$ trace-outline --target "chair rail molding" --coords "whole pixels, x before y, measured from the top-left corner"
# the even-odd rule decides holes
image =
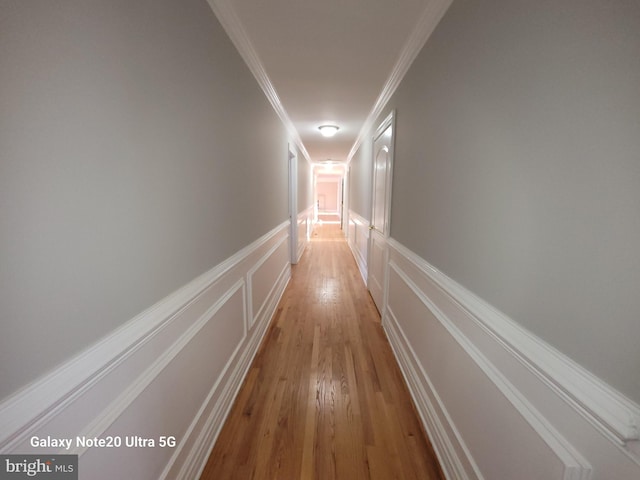
[[[396,241],[391,239],[390,243],[435,283],[465,308],[476,322],[530,369],[567,401],[571,404],[613,441],[623,445],[628,441],[640,439],[640,407],[584,368],[538,337],[529,332],[505,315],[456,282]]]
[[[594,375],[438,270],[391,237],[388,242],[389,260],[388,304],[383,317],[383,324],[437,453],[449,478],[530,478],[523,472],[517,471],[529,462],[548,478],[594,480],[609,478],[640,478],[640,457],[637,450],[640,407]],[[502,447],[482,441],[478,431],[503,441]],[[463,405],[460,396],[474,399],[474,405]]]
[[[116,478],[154,479],[159,478],[195,479],[204,467],[207,458],[291,275],[288,248],[290,222],[286,221],[218,265],[149,308],[86,350],[0,403],[0,450],[4,453],[41,453],[28,441],[32,437],[72,438],[74,442],[70,449],[52,453],[74,453],[79,455],[83,474],[97,480]],[[146,438],[175,435],[176,447],[146,449],[144,456],[135,448],[124,448],[124,436],[139,436]],[[119,448],[87,448],[76,441],[76,437],[101,438],[121,437],[123,446]]]

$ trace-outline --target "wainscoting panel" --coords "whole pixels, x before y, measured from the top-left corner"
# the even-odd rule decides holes
[[[353,254],[364,282],[367,284],[368,272],[368,254],[369,232],[369,221],[349,209],[348,244]]]
[[[0,450],[4,453],[79,453],[81,477],[98,480],[115,478],[158,479],[196,479],[205,462],[290,276],[290,269],[287,246],[289,222],[285,222],[227,260],[147,310],[101,341],[50,374],[0,404]],[[70,450],[54,448],[42,449],[30,445],[32,437],[73,439]],[[81,439],[105,439],[112,447],[88,447]]]
[[[297,218],[298,232],[298,242],[297,251],[298,259],[299,261],[311,237],[313,226],[314,207],[312,205],[303,211],[299,213]]]
[[[488,305],[394,240],[389,240],[388,304],[383,316],[383,324],[426,428],[448,479],[567,479],[594,480],[640,478],[640,459],[636,453],[637,440],[633,438],[639,407],[604,383]],[[575,378],[585,382],[585,389],[599,392],[597,398],[575,396]],[[564,375],[573,378],[574,382],[562,382]]]
[[[248,282],[250,294],[252,316],[249,328],[264,314],[270,298],[274,298],[272,290],[278,285],[273,280],[279,276],[281,269],[289,269],[288,258],[288,248],[287,237],[283,237],[264,254],[255,266],[250,269],[248,276]]]

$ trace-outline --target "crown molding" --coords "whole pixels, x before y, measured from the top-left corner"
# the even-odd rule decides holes
[[[347,157],[347,163],[350,163],[353,157],[364,140],[368,138],[374,123],[398,87],[414,60],[429,38],[451,4],[454,0],[430,0],[428,4],[423,11],[418,22],[401,51],[400,55],[370,113],[364,123]]]
[[[303,143],[297,130],[293,124],[284,107],[248,35],[234,9],[230,0],[207,0],[211,8],[227,34],[254,76],[269,101],[287,130],[290,137],[304,157],[311,163],[311,158]]]

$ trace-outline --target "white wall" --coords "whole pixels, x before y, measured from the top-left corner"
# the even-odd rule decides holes
[[[98,340],[157,301],[246,246],[287,218],[286,131],[205,1],[87,2],[67,0],[60,2],[3,2],[0,8],[0,143],[2,151],[0,165],[0,317],[3,329],[0,338],[0,399],[10,394]]]
[[[640,477],[640,445],[637,426],[640,419],[640,407],[601,380],[488,304],[392,238],[389,243],[388,300],[383,313],[383,324],[447,478],[452,479],[579,479],[606,480],[612,478],[630,480]]]
[[[387,294],[383,323],[448,478],[521,479],[634,479],[640,477],[640,353],[638,349],[640,304],[634,288],[640,279],[639,168],[640,135],[638,83],[640,76],[640,4],[628,1],[454,1],[374,125],[378,124],[393,108],[397,113]],[[350,237],[370,219],[370,143],[366,140],[352,160]],[[366,254],[349,238],[362,272],[367,271]]]
[[[298,156],[298,212],[301,212],[313,206],[313,183],[312,164],[300,154]]]
[[[349,188],[349,209],[360,215],[365,219],[370,220],[371,212],[371,199],[372,177],[372,145],[371,134],[369,138],[364,140],[353,157],[350,163]]]
[[[300,259],[309,241],[313,227],[314,212],[313,199],[313,179],[311,163],[299,153],[297,159],[297,221],[297,260]]]
[[[288,240],[289,223],[285,222],[231,257],[162,300],[63,365],[0,404],[0,449],[3,453],[78,454],[81,478],[196,479],[203,467],[273,314],[290,276]],[[33,438],[71,438],[70,448],[41,448],[31,443]],[[113,448],[85,447],[77,438],[113,440]],[[127,436],[154,440],[152,448],[127,448]],[[162,436],[175,439],[175,444],[163,447],[159,442]]]
[[[640,135],[638,81],[640,77],[640,3],[632,1],[496,1],[455,1],[410,69],[389,105],[397,109],[397,134],[392,211],[392,236],[423,258],[636,401],[640,401],[640,353],[635,340],[640,337],[640,297],[634,287],[640,283],[640,188]]]
[[[327,179],[318,178],[316,185],[316,193],[318,201],[318,208],[320,212],[339,213],[339,181],[333,178]]]
[[[80,451],[80,470],[91,478],[196,478],[289,276],[287,244],[287,132],[205,1],[195,0],[63,2],[4,1],[0,6],[0,425],[0,452],[28,452],[28,436],[125,435],[175,435],[176,448],[94,450]]]

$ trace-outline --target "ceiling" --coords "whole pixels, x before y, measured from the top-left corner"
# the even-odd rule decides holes
[[[288,129],[291,136],[303,154],[312,162],[348,162],[362,140],[361,135],[368,130],[452,0],[267,0],[207,0]],[[333,138],[323,138],[317,127],[326,123],[338,125],[340,129]]]

